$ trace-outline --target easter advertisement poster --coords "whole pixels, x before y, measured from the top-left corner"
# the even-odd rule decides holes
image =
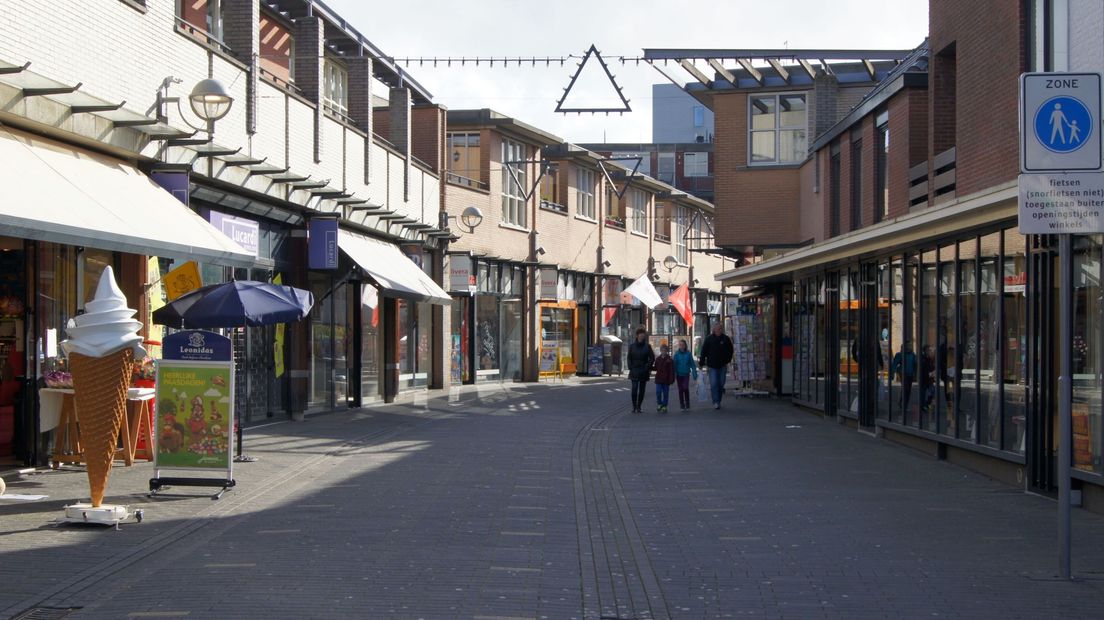
[[[233,418],[232,368],[227,364],[218,364],[169,360],[161,360],[158,368],[156,443],[156,467],[191,469],[229,469],[231,461]]]

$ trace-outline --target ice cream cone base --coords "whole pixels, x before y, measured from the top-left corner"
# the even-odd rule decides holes
[[[109,475],[116,452],[118,434],[125,415],[126,400],[133,363],[133,351],[129,348],[96,358],[70,352],[69,359],[74,387],[74,402],[90,487],[91,507],[98,508],[102,504]]]
[[[117,525],[133,517],[140,522],[142,518],[142,510],[137,510],[132,512],[128,506],[107,504],[94,507],[89,503],[77,503],[65,506],[65,515],[62,521],[70,523],[82,523],[98,525]]]

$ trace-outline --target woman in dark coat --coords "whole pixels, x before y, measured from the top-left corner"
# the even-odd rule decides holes
[[[647,332],[642,328],[636,331],[634,342],[629,345],[627,353],[627,364],[632,387],[632,404],[634,413],[639,413],[646,393],[646,387],[655,359],[655,354],[647,340]]]

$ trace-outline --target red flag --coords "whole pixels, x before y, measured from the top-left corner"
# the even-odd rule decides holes
[[[606,326],[615,315],[618,309],[617,307],[607,307],[603,309],[603,326]]]
[[[684,284],[678,288],[675,292],[670,295],[668,301],[676,310],[684,320],[688,326],[692,326],[692,312],[688,285]]]

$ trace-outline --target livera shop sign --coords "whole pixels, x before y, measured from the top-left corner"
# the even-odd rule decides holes
[[[209,214],[209,221],[225,235],[237,243],[243,248],[255,256],[259,253],[259,224],[255,221],[243,218],[232,216],[212,210]]]

